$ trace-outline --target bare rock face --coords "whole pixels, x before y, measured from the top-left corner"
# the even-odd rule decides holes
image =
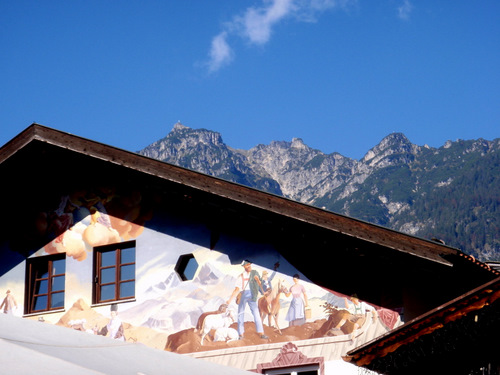
[[[425,238],[440,238],[450,245],[458,248],[483,260],[500,260],[500,240],[496,229],[500,225],[498,217],[498,196],[494,196],[500,185],[500,174],[495,173],[500,163],[500,139],[489,141],[483,139],[468,141],[448,141],[440,148],[413,145],[404,134],[394,133],[385,137],[360,160],[355,160],[336,153],[328,154],[309,147],[299,138],[294,138],[291,142],[274,141],[267,145],[260,144],[248,150],[237,150],[226,145],[219,133],[204,129],[192,129],[177,122],[166,137],[153,143],[138,153],[144,155],[301,202]]]
[[[347,181],[356,162],[339,154],[327,155],[318,150],[313,149],[304,144],[301,139],[295,138],[290,142],[273,142],[269,145],[259,145],[248,151],[247,158],[252,165],[258,165],[279,184],[284,196],[288,198],[307,203],[313,203],[316,197],[341,186]]]
[[[274,194],[282,195],[279,184],[275,181],[262,169],[252,167],[243,153],[230,148],[223,141],[219,133],[203,129],[194,130],[181,124],[177,123],[166,137],[153,143],[142,150],[138,153],[146,156],[164,161],[193,170],[270,192]]]

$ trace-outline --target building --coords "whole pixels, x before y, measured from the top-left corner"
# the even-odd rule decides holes
[[[5,182],[0,188],[4,200],[0,231],[0,288],[16,315],[104,335],[251,371],[278,371],[282,367],[306,367],[321,374],[331,373],[349,351],[494,279],[498,272],[455,249],[434,241],[418,238],[168,164],[37,124],[33,124],[0,149],[0,172]],[[272,282],[272,293],[260,311],[264,319],[255,318],[248,308],[239,316],[233,293],[243,270],[242,263],[248,259],[261,278],[266,271]],[[203,327],[198,323],[210,315],[220,317],[220,331]],[[253,320],[264,320],[262,329]],[[356,314],[355,307],[361,308],[362,314]],[[238,316],[244,317],[238,328]],[[240,289],[252,284],[243,282]]]
[[[446,374],[474,374],[493,375],[500,374],[499,338],[500,334],[500,277],[499,277],[411,321],[376,339],[349,352],[346,359],[361,367],[386,375],[402,374],[407,375],[427,373]]]

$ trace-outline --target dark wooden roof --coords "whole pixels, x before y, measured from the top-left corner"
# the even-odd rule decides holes
[[[434,373],[467,374],[477,373],[481,367],[493,366],[500,370],[499,344],[500,330],[500,277],[499,277],[405,324],[378,338],[347,353],[346,360],[381,374],[411,374]]]
[[[439,263],[450,264],[442,255],[456,255],[458,251],[433,241],[419,238],[317,208],[230,182],[136,154],[39,125],[34,123],[17,137],[2,148],[0,163],[22,149],[26,145],[35,140],[77,152],[91,157],[100,159],[174,182],[236,201],[300,220],[321,227],[385,246],[392,249],[428,259]]]
[[[8,184],[1,184],[0,191],[3,197],[8,197],[4,210],[23,211],[45,199],[55,189],[62,189],[69,179],[88,185],[92,179],[111,179],[124,184],[135,183],[187,199],[197,214],[205,215],[204,219],[215,234],[221,228],[237,231],[245,230],[255,236],[272,242],[285,258],[311,280],[328,288],[348,294],[356,293],[363,299],[373,303],[390,307],[406,306],[408,317],[413,317],[495,277],[497,273],[458,250],[430,240],[419,238],[223,180],[40,125],[34,123],[0,149],[0,172]],[[18,220],[24,220],[23,215],[0,228],[0,232],[12,230]],[[425,293],[426,305],[420,302]]]

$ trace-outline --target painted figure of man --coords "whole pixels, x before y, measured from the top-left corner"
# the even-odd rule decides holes
[[[367,315],[371,311],[372,317],[375,321],[377,314],[375,308],[365,302],[360,301],[357,295],[353,294],[350,298],[350,302],[347,298],[344,298],[345,302],[346,308],[351,314],[358,316]]]
[[[14,307],[15,308],[17,308],[17,303],[13,295],[12,295],[10,290],[6,290],[6,295],[1,305],[0,304],[0,309],[3,309],[4,314],[13,314]]]
[[[346,308],[352,316],[348,319],[354,323],[354,330],[359,329],[363,324],[368,316],[368,313],[371,313],[372,319],[374,323],[378,316],[376,310],[373,306],[369,305],[365,302],[360,301],[357,295],[353,294],[350,298],[350,302],[348,298],[344,298]]]
[[[242,339],[244,334],[244,317],[246,305],[249,306],[255,322],[256,330],[262,339],[269,339],[264,333],[263,326],[259,311],[257,302],[259,291],[262,287],[262,282],[259,274],[256,270],[252,270],[252,263],[246,259],[242,264],[244,271],[237,278],[233,292],[227,303],[229,305],[233,299],[237,296],[240,291],[242,292],[240,300],[238,304],[238,330],[239,338]]]

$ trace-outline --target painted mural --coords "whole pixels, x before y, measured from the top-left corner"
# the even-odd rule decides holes
[[[222,233],[215,249],[209,249],[209,230],[202,224],[174,218],[165,210],[154,211],[139,191],[122,192],[114,188],[101,189],[97,192],[79,191],[62,197],[57,207],[48,212],[39,213],[35,224],[40,236],[45,236],[48,240],[31,257],[62,253],[66,254],[64,309],[48,314],[39,314],[28,317],[64,326],[91,334],[99,334],[118,340],[142,343],[155,348],[180,353],[189,353],[234,347],[330,337],[338,341],[339,345],[366,342],[403,323],[398,312],[371,305],[359,300],[356,295],[348,296],[325,289],[312,283],[282,257],[270,244],[256,243]],[[119,303],[92,305],[93,275],[93,247],[135,240],[135,297]],[[0,278],[0,290],[6,294],[0,308],[5,313],[23,316],[25,268],[24,261]],[[179,270],[179,260],[187,259]]]
[[[78,190],[62,197],[57,208],[51,212],[38,212],[36,226],[38,235],[51,241],[43,248],[47,254],[66,253],[66,255],[80,261],[85,260],[94,247],[124,241],[135,238],[141,234],[145,223],[152,214],[151,208],[146,206],[142,199],[142,195],[138,190],[126,191],[118,191],[114,188],[105,187],[94,190]]]

